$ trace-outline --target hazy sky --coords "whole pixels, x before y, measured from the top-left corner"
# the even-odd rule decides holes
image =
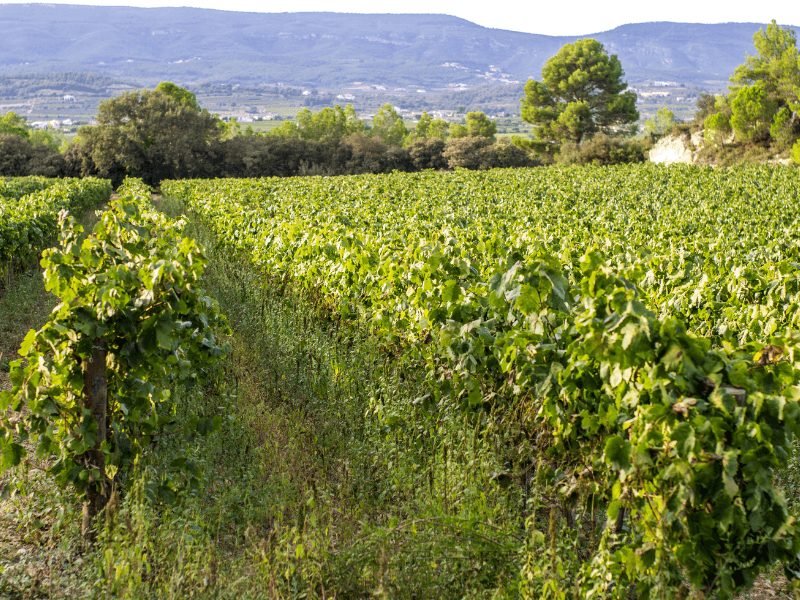
[[[338,0],[334,2],[318,0],[180,0],[168,1],[134,0],[52,0],[48,3],[98,5],[119,5],[148,7],[163,6],[188,6],[258,12],[328,11],[342,12],[441,13],[458,16],[485,26],[536,33],[559,35],[595,33],[626,23],[653,21],[715,22],[767,22],[773,18],[782,24],[800,25],[800,0],[748,2],[671,0],[664,1],[628,0],[613,3],[596,0],[575,0],[539,2],[514,0]]]

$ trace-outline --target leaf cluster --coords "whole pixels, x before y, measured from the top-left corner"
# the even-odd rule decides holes
[[[18,465],[29,443],[37,455],[52,458],[47,467],[60,484],[72,484],[83,493],[94,483],[121,476],[139,453],[174,419],[171,393],[177,383],[201,379],[225,349],[216,336],[224,327],[215,301],[205,295],[199,285],[206,263],[198,243],[182,235],[182,222],[172,221],[149,205],[149,190],[139,182],[126,182],[107,210],[102,213],[91,234],[82,239],[82,228],[63,210],[59,218],[61,233],[59,246],[45,251],[42,260],[46,288],[61,300],[42,329],[29,331],[20,349],[21,358],[10,365],[13,390],[0,394],[0,408],[5,413],[0,422],[0,469]],[[84,376],[93,353],[99,346],[105,350],[108,387],[108,437],[100,449],[105,457],[105,473],[82,459],[97,442],[98,426],[87,404]]]
[[[38,177],[4,179],[0,195],[0,275],[12,261],[25,261],[32,258],[57,235],[59,214],[63,210],[77,212],[99,204],[110,196],[111,190],[110,182],[94,178],[57,180]]]

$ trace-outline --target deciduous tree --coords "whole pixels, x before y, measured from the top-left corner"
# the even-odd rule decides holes
[[[210,174],[222,131],[221,122],[207,111],[199,108],[193,94],[173,84],[161,83],[157,89],[127,93],[101,103],[98,112],[96,125],[80,130],[81,143],[99,174],[119,180],[125,175],[142,177],[151,184],[166,178],[198,177]]]
[[[402,118],[397,111],[392,105],[387,103],[381,106],[376,113],[373,119],[372,126],[372,132],[373,136],[380,138],[385,144],[397,146],[401,145],[408,132]]]

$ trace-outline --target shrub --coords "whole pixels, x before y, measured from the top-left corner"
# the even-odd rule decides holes
[[[582,164],[605,165],[644,162],[645,156],[643,143],[639,141],[613,137],[603,134],[599,134],[580,144],[570,143],[563,143],[557,158],[559,162],[570,164]]]
[[[410,144],[407,150],[414,169],[419,170],[431,169],[440,170],[447,169],[448,163],[444,155],[445,147],[445,142],[440,139],[432,138],[434,139],[419,139]]]

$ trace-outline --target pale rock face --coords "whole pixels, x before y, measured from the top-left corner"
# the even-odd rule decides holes
[[[658,141],[649,152],[649,160],[654,163],[663,164],[670,164],[681,163],[692,164],[694,161],[694,140],[690,140],[683,136],[666,136]]]

